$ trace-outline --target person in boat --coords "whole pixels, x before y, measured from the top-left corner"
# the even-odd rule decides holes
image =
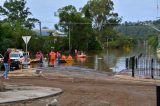
[[[81,53],[77,53],[76,57],[79,58],[85,58],[86,56],[84,52],[82,51],[79,52]]]
[[[73,59],[71,55],[69,54],[68,58],[66,59],[68,60],[72,60]]]
[[[65,60],[66,58],[65,54],[64,56],[63,54],[61,57],[62,60]]]

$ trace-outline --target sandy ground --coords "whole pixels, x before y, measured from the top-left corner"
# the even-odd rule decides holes
[[[18,77],[12,77],[8,80],[1,79],[3,83],[21,85],[30,85],[48,87],[53,87],[60,88],[64,90],[62,94],[52,97],[44,98],[32,101],[24,102],[2,105],[3,106],[47,106],[46,104],[50,103],[51,102],[55,99],[57,100],[57,106],[156,106],[156,85],[154,81],[149,82],[147,81],[139,80],[141,81],[134,81],[130,79],[125,80],[120,78],[116,78],[112,76],[103,76],[106,78],[101,78],[92,76],[88,77],[78,76],[70,76],[55,72],[51,72],[53,73],[44,73],[43,75],[39,76],[32,76],[28,77],[24,76]]]

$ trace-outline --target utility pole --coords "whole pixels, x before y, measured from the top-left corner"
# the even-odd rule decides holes
[[[42,36],[41,25],[41,21],[37,22],[39,23],[40,32],[40,36]]]
[[[70,27],[68,25],[69,35],[69,54],[71,51],[70,44],[71,46],[70,41]]]

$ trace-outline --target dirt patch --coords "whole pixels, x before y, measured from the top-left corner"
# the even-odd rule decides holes
[[[3,92],[7,90],[6,88],[5,90],[5,86],[1,80],[0,81],[0,92]]]
[[[57,104],[61,106],[156,106],[156,87],[154,83],[140,82],[135,82],[135,81],[115,79],[111,77],[106,78],[105,80],[97,78],[92,77],[86,78],[87,77],[68,76],[70,77],[59,74],[54,74],[54,71],[53,73],[45,74],[45,76],[35,77],[12,77],[11,79],[7,80],[2,80],[5,82],[9,84],[24,85],[30,85],[46,87],[52,87],[61,88],[64,92],[60,95],[59,96],[42,99],[21,103],[11,104],[6,104],[2,106],[44,106],[49,103],[53,101],[55,99],[57,100]]]

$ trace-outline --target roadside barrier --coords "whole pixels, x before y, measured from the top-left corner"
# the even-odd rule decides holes
[[[126,58],[126,71],[131,72],[132,77],[139,76],[145,77],[153,79],[156,78],[160,79],[160,60],[157,59],[153,57],[141,56],[142,57],[136,56],[131,56],[133,57]]]

